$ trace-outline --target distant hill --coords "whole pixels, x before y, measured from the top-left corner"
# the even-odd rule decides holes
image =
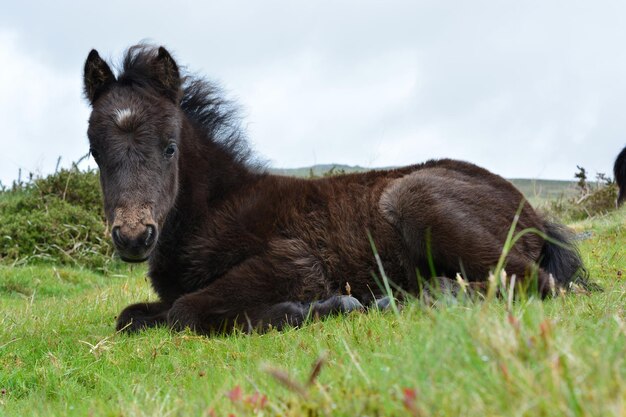
[[[509,179],[526,197],[531,203],[536,204],[547,201],[561,199],[568,199],[578,195],[579,192],[576,187],[576,181],[554,180],[526,179]]]
[[[562,198],[566,199],[575,196],[577,193],[575,181],[554,180],[526,179],[519,179],[509,179],[526,197],[532,204],[537,204],[552,200]],[[279,168],[271,169],[272,173],[280,175],[299,177],[305,178],[320,177],[327,175],[346,173],[363,172],[372,169],[359,166],[353,166],[341,164],[319,164],[308,167],[294,168]]]
[[[269,170],[273,173],[280,175],[311,178],[314,177],[320,177],[332,171],[332,173],[349,173],[369,171],[372,168],[367,168],[359,166],[352,166],[341,164],[319,164],[308,167],[296,168],[276,168]]]

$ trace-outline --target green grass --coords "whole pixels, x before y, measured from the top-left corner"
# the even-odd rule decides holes
[[[251,336],[240,334],[211,338],[153,328],[131,337],[114,333],[115,315],[128,303],[155,298],[145,279],[143,267],[120,267],[107,276],[81,269],[48,267],[0,267],[0,416],[62,416],[66,415],[121,416],[301,415],[364,416],[414,415],[421,416],[624,416],[626,410],[626,209],[611,215],[573,225],[579,231],[592,231],[592,238],[581,242],[581,251],[593,277],[605,287],[604,293],[571,294],[542,302],[533,298],[517,302],[509,312],[504,299],[473,303],[446,297],[432,307],[414,300],[398,314],[374,312],[344,316],[310,324],[302,328]],[[325,358],[319,374],[310,385],[306,382],[317,359]]]

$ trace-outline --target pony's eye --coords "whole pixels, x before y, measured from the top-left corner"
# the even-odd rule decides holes
[[[95,149],[91,148],[90,149],[89,151],[94,160],[98,161],[99,159],[99,154]]]
[[[171,143],[165,148],[164,155],[167,159],[168,157],[168,159],[173,157],[176,152],[177,148],[176,144],[175,143]]]

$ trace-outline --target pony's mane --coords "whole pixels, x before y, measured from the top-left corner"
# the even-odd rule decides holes
[[[195,125],[206,137],[232,156],[238,161],[260,169],[262,164],[254,160],[241,125],[241,120],[238,107],[231,101],[223,97],[223,93],[220,87],[198,76],[188,73],[185,68],[179,66],[182,83],[182,97],[180,106],[183,111]],[[132,85],[145,90],[159,91],[158,82],[153,75],[153,70],[159,47],[143,43],[129,47],[124,56],[117,80],[122,84]]]

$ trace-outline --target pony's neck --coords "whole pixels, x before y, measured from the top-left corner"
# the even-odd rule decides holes
[[[179,200],[177,205],[181,208],[179,203],[186,203],[198,208],[205,208],[216,205],[251,182],[258,178],[259,174],[254,172],[229,149],[210,138],[185,117],[181,133],[181,153],[179,163]]]

